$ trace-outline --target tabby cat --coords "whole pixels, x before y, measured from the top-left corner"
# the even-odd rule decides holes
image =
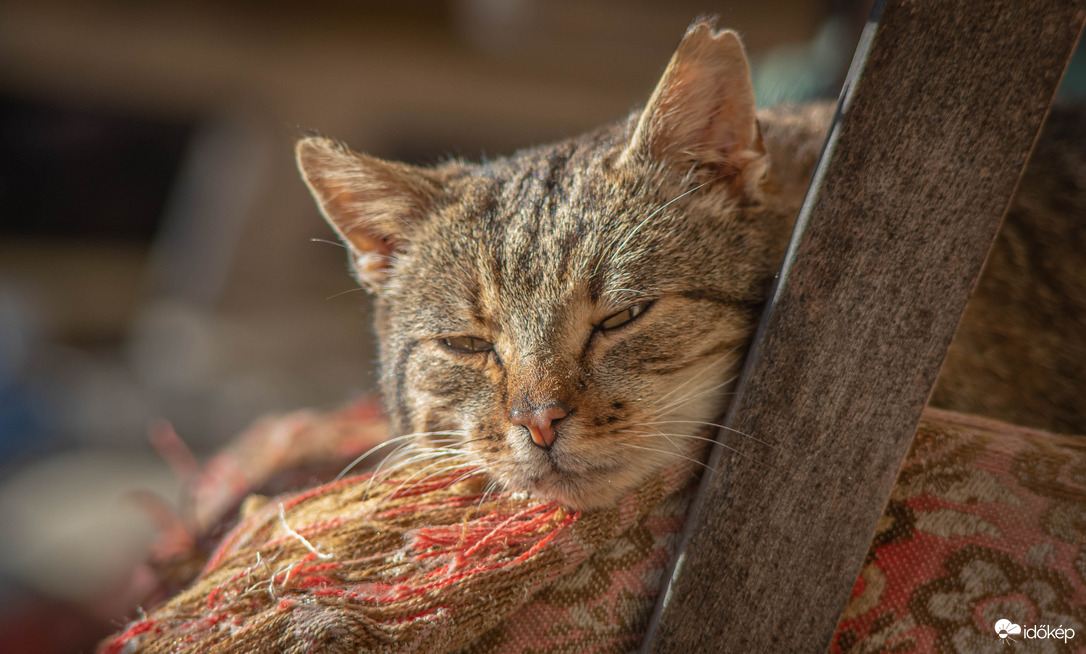
[[[833,108],[826,105],[756,112],[748,62],[737,35],[698,21],[688,30],[645,108],[619,122],[573,139],[479,164],[456,160],[427,169],[365,157],[328,138],[308,137],[296,146],[299,166],[324,215],[348,245],[357,281],[375,293],[381,364],[380,380],[394,431],[443,452],[449,465],[478,465],[498,483],[583,509],[608,505],[678,457],[697,458],[704,447],[703,429],[721,416],[813,169]]]

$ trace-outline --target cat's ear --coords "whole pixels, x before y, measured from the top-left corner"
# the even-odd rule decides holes
[[[430,179],[425,171],[407,165],[385,161],[357,153],[337,141],[321,137],[310,137],[297,142],[296,151],[298,167],[325,217],[349,247],[358,281],[373,291],[378,293],[387,277],[387,271],[393,256],[406,244],[413,227],[426,216],[440,190],[435,180]]]
[[[693,166],[716,168],[717,176],[727,179],[742,190],[760,179],[765,168],[765,152],[755,114],[755,103],[749,64],[736,32],[716,30],[710,21],[698,21],[689,28],[640,117],[628,146],[622,156],[625,161],[661,163],[687,169]]]

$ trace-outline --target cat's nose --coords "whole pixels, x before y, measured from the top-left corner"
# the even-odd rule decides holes
[[[511,411],[511,422],[515,425],[523,426],[528,430],[534,443],[539,447],[548,448],[554,443],[556,436],[554,429],[554,424],[568,415],[569,411],[563,403],[553,403],[542,408],[522,409],[516,408]]]

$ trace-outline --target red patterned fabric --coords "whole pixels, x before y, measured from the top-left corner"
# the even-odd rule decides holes
[[[1086,652],[1086,438],[1043,433],[960,414],[928,410],[918,430],[830,648],[833,653],[900,652],[972,653],[997,651],[1001,644],[1016,645],[1024,652]],[[1022,629],[1001,638],[994,627],[1001,619]],[[1051,637],[1061,627],[1064,638]]]
[[[102,654],[133,652],[398,652],[628,652],[639,643],[687,510],[695,464],[684,460],[650,478],[613,507],[583,513],[528,497],[525,493],[487,492],[488,479],[469,468],[432,472],[434,463],[410,461],[392,471],[348,478],[271,500],[252,498],[240,523],[225,536],[192,586],[133,622],[100,645]]]
[[[206,563],[208,555],[225,532],[237,519],[238,511],[246,497],[252,494],[273,495],[310,486],[332,478],[354,460],[388,439],[387,424],[378,400],[364,397],[336,411],[324,412],[306,410],[264,417],[235,439],[230,445],[200,468],[179,437],[165,425],[154,434],[155,445],[183,481],[185,494],[181,504],[181,513],[171,520],[157,511],[161,534],[149,553],[147,562],[133,575],[131,596],[142,596],[146,605],[156,604],[175,594],[189,584]]]
[[[384,434],[384,422],[372,404],[363,403],[332,414],[301,413],[263,421],[195,477],[188,524],[195,526],[192,540],[166,536],[163,541],[190,545],[172,558],[159,552],[159,581],[183,582],[205,567],[195,586],[136,621],[103,646],[125,651],[190,651],[196,641],[171,641],[169,630],[208,629],[216,651],[347,651],[358,650],[347,625],[368,620],[358,600],[364,596],[347,581],[361,554],[391,561],[414,556],[424,585],[459,597],[461,618],[420,610],[381,628],[393,650],[516,652],[627,652],[635,649],[681,532],[690,490],[635,500],[613,516],[586,522],[550,507],[507,497],[492,511],[474,503],[469,521],[447,509],[423,508],[425,497],[399,498],[380,517],[400,535],[358,523],[358,500],[343,501],[361,483],[358,477],[295,495],[285,501],[282,520],[275,504],[249,499],[243,523],[221,542],[211,562],[193,543],[206,542],[207,530],[247,492],[335,471]],[[958,414],[928,410],[920,426],[830,647],[831,652],[1013,652],[1086,652],[1086,439],[1048,434]],[[504,567],[494,582],[459,589],[456,574],[501,560]],[[469,479],[457,486],[421,489],[445,500],[479,492]],[[345,520],[367,538],[379,538],[368,544],[344,531]],[[351,554],[346,561],[321,559],[317,553]],[[290,525],[317,551],[312,551],[285,528]],[[530,571],[531,583],[507,581]]]

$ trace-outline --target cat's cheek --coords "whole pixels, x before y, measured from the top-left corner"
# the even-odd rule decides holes
[[[428,370],[428,375],[421,372],[414,382],[414,387],[430,396],[447,401],[463,401],[469,399],[477,392],[481,375],[470,367],[453,365],[438,360],[419,366],[424,370]]]
[[[470,357],[451,357],[423,341],[415,350],[408,363],[391,382],[392,395],[403,407],[407,423],[402,431],[418,433],[457,431],[469,432],[494,402],[493,394],[483,372],[473,365]]]
[[[505,446],[501,441],[500,437],[496,437],[491,430],[484,426],[477,425],[467,430],[468,435],[465,449],[471,453],[471,464],[503,483],[509,482],[502,470],[508,460]]]

